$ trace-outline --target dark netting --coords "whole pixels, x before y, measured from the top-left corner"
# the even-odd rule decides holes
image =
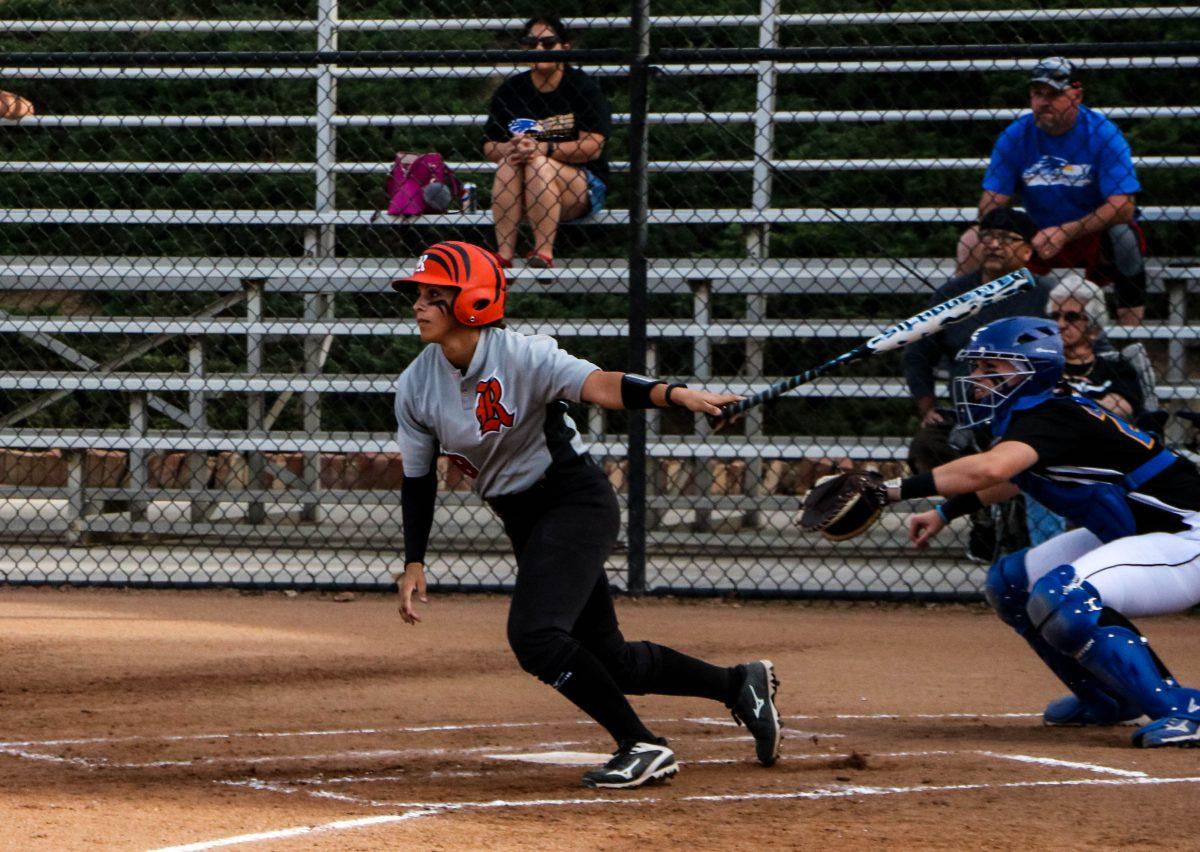
[[[1197,178],[1200,167],[1200,14],[1195,7],[1074,4],[1088,8],[943,9],[870,3],[832,14],[801,3],[559,4],[552,19],[525,26],[531,8],[505,0],[464,7],[438,2],[246,2],[227,20],[218,6],[168,1],[147,10],[119,0],[87,7],[92,19],[48,18],[43,3],[9,3],[1,26],[0,355],[0,577],[11,583],[384,587],[404,560],[393,386],[421,348],[409,299],[388,287],[433,242],[462,239],[494,250],[509,268],[508,328],[555,336],[562,348],[598,364],[747,396],[843,354],[898,320],[1026,264],[1038,275],[1038,289],[988,311],[1055,316],[1067,342],[1076,388],[1196,457]],[[908,546],[903,505],[858,539],[832,543],[793,526],[798,497],[829,472],[859,469],[900,477],[976,450],[984,438],[956,425],[948,387],[954,353],[979,318],[917,344],[830,370],[721,429],[681,409],[633,413],[570,405],[581,439],[619,493],[625,522],[609,576],[622,589],[687,594],[974,597],[994,556],[1048,537],[1064,523],[1038,505],[1011,501],[961,520],[920,554]],[[516,568],[499,522],[470,488],[471,477],[442,457],[428,573],[442,588],[510,588]],[[1061,186],[1096,190],[1093,206],[1062,207],[1043,191]],[[1038,150],[1029,121],[1058,142]],[[541,57],[566,48],[566,69]],[[1022,205],[1030,219],[993,211]]]

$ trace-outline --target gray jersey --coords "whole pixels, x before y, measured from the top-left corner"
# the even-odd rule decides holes
[[[541,479],[552,460],[570,458],[583,452],[578,430],[566,413],[564,400],[579,401],[585,379],[599,367],[559,349],[554,339],[543,335],[527,336],[500,328],[483,329],[474,356],[464,375],[446,359],[439,344],[429,345],[405,370],[398,380],[395,403],[399,442],[405,476],[423,476],[431,470],[439,449],[473,478],[473,489],[485,498],[521,492]]]

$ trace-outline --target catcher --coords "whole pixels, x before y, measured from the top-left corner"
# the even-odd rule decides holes
[[[1185,611],[1200,602],[1200,473],[1194,464],[1165,448],[1154,438],[1062,385],[1065,357],[1056,325],[1044,319],[1020,317],[999,320],[977,330],[958,357],[971,371],[955,381],[955,404],[961,424],[991,429],[991,449],[941,465],[928,473],[886,483],[876,474],[846,474],[825,479],[807,495],[799,523],[805,529],[839,540],[863,533],[889,502],[942,495],[950,499],[907,520],[910,539],[920,549],[954,519],[1025,491],[1076,527],[1043,543],[1002,557],[989,570],[984,593],[1002,620],[1016,630],[1072,693],[1049,704],[1043,716],[1048,725],[1110,725],[1150,717],[1132,736],[1135,747],[1200,746],[1200,691],[1181,687],[1128,618]]]

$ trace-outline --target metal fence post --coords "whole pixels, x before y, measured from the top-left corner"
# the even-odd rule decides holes
[[[198,452],[187,453],[185,486],[189,491],[206,489],[209,479],[209,470],[207,454]],[[198,434],[208,431],[207,410],[207,395],[203,390],[188,394],[188,411],[192,419],[191,429]],[[203,338],[198,337],[190,340],[188,350],[189,376],[200,379],[205,377],[204,346]],[[207,520],[214,502],[198,494],[191,499],[189,510],[189,518],[192,523],[201,523]]]
[[[632,54],[630,72],[630,180],[629,343],[628,370],[643,374],[646,368],[647,322],[647,274],[648,142],[647,119],[649,69],[649,0],[632,0],[631,11]],[[627,541],[628,545],[627,587],[630,594],[643,594],[646,589],[646,536],[647,420],[645,411],[630,411],[627,455],[629,468]]]
[[[777,72],[771,59],[758,62],[754,117],[754,131],[753,144],[756,156],[752,174],[752,206],[757,212],[771,207],[773,186],[771,170],[768,165],[774,158],[774,120],[776,104]],[[778,22],[779,0],[760,0],[760,24],[758,46],[764,50],[778,47]],[[751,226],[747,239],[747,255],[762,261],[769,256],[769,224]],[[744,370],[747,378],[754,380],[764,374],[764,343],[756,340],[747,340]],[[752,458],[746,461],[744,493],[748,496],[761,493],[762,459]],[[746,298],[746,322],[760,322],[767,317],[767,296],[750,291]],[[746,414],[745,427],[747,438],[763,432],[763,410],[757,407]],[[742,526],[756,528],[762,524],[761,512],[751,509],[742,515]]]
[[[265,396],[262,392],[247,393],[247,429],[249,434],[260,439],[265,438]],[[261,323],[263,319],[263,281],[245,281],[246,295],[246,320],[251,323]],[[262,373],[264,336],[249,332],[246,336],[246,376],[255,376]],[[261,452],[252,451],[247,454],[248,478],[247,489],[260,489],[266,466],[266,460]],[[251,496],[247,507],[247,521],[252,524],[262,524],[266,518],[266,509],[261,501]]]
[[[150,454],[144,449],[129,449],[127,455],[129,476],[128,485],[130,492],[130,499],[128,503],[130,522],[144,521],[147,516],[147,490],[149,486],[148,463]],[[132,393],[129,398],[129,434],[138,437],[146,437],[148,430],[148,416],[146,395],[142,393]]]
[[[319,213],[336,211],[337,130],[333,122],[337,109],[337,82],[336,67],[329,65],[317,65],[316,90],[315,210]],[[315,496],[320,489],[321,453],[303,455],[302,475],[305,491],[315,497],[301,504],[300,521],[317,523],[320,519],[320,498]],[[317,7],[317,50],[322,51],[338,50],[338,0],[319,0]],[[304,375],[316,375],[321,373],[333,342],[331,337],[320,338],[309,336],[304,341]],[[309,293],[304,296],[304,315],[306,319],[319,320],[332,319],[334,315],[334,296],[327,293]],[[307,251],[315,259],[336,257],[336,231],[334,225],[320,225]],[[304,392],[301,396],[303,427],[306,433],[313,433],[321,430],[321,393]]]

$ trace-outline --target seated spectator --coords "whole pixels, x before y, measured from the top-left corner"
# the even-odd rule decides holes
[[[1072,62],[1057,56],[1040,61],[1031,75],[1029,90],[1032,111],[1011,123],[996,141],[984,180],[979,215],[1008,204],[1017,191],[1039,230],[1033,239],[1034,255],[1028,266],[1034,273],[1045,273],[1051,268],[1083,268],[1088,279],[1114,289],[1118,320],[1123,325],[1139,325],[1143,319],[1146,291],[1144,262],[1145,238],[1136,220],[1135,194],[1141,189],[1132,161],[1130,147],[1118,128],[1106,117],[1082,104],[1083,88]],[[959,271],[966,271],[979,263],[977,231],[972,228],[962,235],[958,249]]]
[[[1042,316],[1052,285],[1052,280],[1037,277],[1035,288],[985,308],[977,315],[947,326],[935,335],[913,343],[904,349],[903,360],[906,382],[915,402],[920,425],[910,446],[909,465],[914,473],[923,473],[963,455],[973,438],[968,434],[952,433],[955,425],[953,409],[938,409],[935,377],[938,367],[949,368],[951,381],[964,366],[953,358],[977,328],[995,320],[1010,316]],[[930,303],[937,304],[1016,270],[1027,264],[1033,252],[1032,240],[1038,230],[1031,217],[1023,211],[1003,207],[990,210],[982,217],[979,230],[982,264],[974,271],[954,277],[935,292]],[[990,562],[997,534],[990,526],[990,515],[985,512],[973,519],[969,551],[972,556]]]
[[[1047,305],[1047,316],[1057,323],[1063,342],[1065,361],[1065,380],[1076,393],[1094,400],[1112,413],[1132,422],[1144,409],[1144,397],[1135,368],[1115,351],[1096,353],[1096,342],[1104,332],[1108,317],[1103,291],[1094,283],[1072,273],[1051,290]]]
[[[527,220],[533,229],[534,245],[528,256],[531,267],[553,267],[555,240],[559,224],[603,210],[610,171],[603,151],[611,129],[611,109],[595,80],[579,69],[552,59],[554,52],[571,48],[568,30],[557,17],[543,16],[526,22],[522,47],[546,52],[548,60],[534,63],[531,69],[504,81],[490,101],[485,132],[484,155],[498,166],[493,185],[492,202],[498,258],[509,267],[515,254],[520,221]],[[526,118],[533,124],[529,130],[512,132],[509,128],[512,121]]]
[[[30,101],[22,97],[5,91],[0,91],[0,119],[16,120],[34,115],[34,106]]]

